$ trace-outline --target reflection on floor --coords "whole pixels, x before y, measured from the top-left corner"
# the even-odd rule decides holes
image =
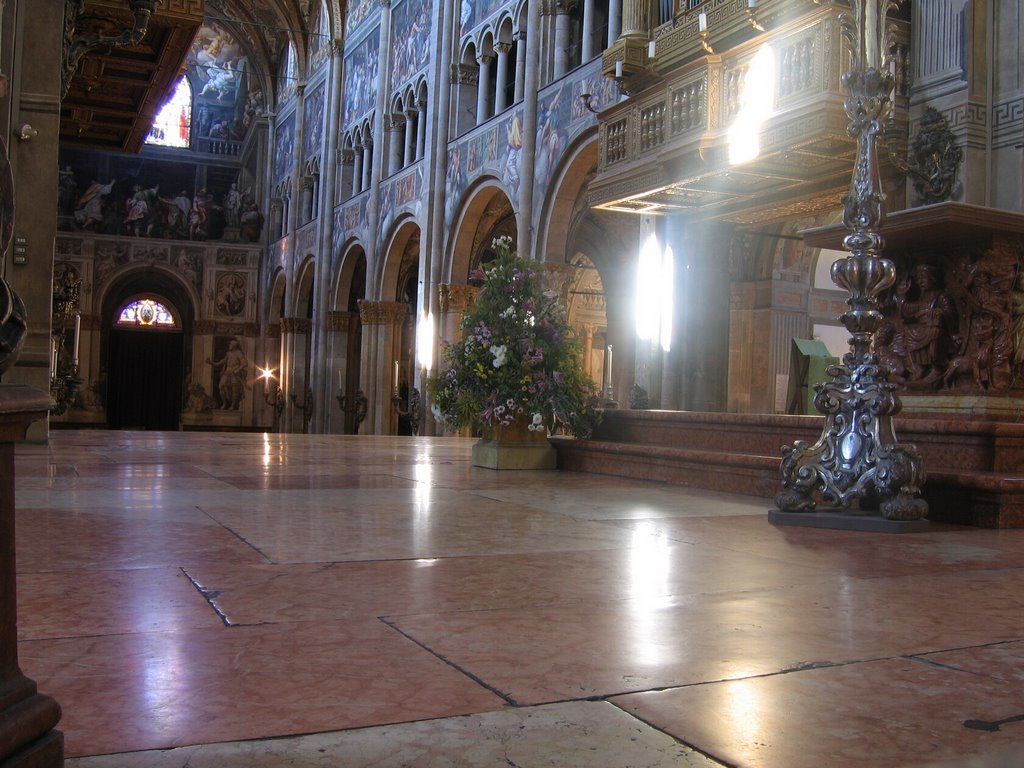
[[[1024,532],[934,526],[926,534],[886,535],[771,526],[764,500],[598,476],[558,472],[501,472],[472,468],[467,439],[238,434],[60,431],[47,444],[17,446],[19,649],[22,669],[62,705],[68,765],[77,768],[267,768],[279,766],[759,766],[782,768],[860,766],[1008,766],[1024,764]]]

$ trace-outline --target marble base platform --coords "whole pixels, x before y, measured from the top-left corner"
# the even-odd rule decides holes
[[[889,520],[876,514],[870,514],[856,510],[826,509],[809,512],[789,512],[772,508],[768,513],[769,522],[775,525],[786,525],[852,531],[887,533],[913,533],[926,532],[931,528],[927,519],[909,521]]]
[[[474,466],[500,470],[554,470],[557,465],[557,453],[554,447],[546,441],[513,441],[480,439],[472,446],[472,462]]]
[[[556,436],[549,439],[557,447],[561,469],[667,482],[671,484],[771,498],[782,488],[780,472],[781,446],[800,440],[812,443],[820,436],[823,421],[821,416],[768,415],[619,409],[604,411],[602,421],[590,439],[580,440]],[[895,421],[899,443],[915,445],[922,457],[927,478],[921,496],[929,505],[929,520],[989,528],[1024,528],[1024,424],[1008,421],[902,415]]]

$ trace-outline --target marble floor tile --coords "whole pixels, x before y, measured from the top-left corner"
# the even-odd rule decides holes
[[[672,563],[665,572],[635,571],[637,554],[625,548],[587,551],[323,563],[246,565],[209,563],[186,568],[187,575],[207,593],[216,609],[230,624],[254,624],[284,621],[316,621],[342,617],[479,611],[546,606],[595,606],[637,599],[648,601],[686,595],[760,589],[771,585],[782,586],[816,578],[816,573],[797,564],[773,568],[764,559],[731,553],[708,552],[681,544],[658,553]]]
[[[648,587],[639,597],[623,601],[463,613],[405,615],[388,619],[401,631],[522,705],[771,674],[806,666],[839,664],[1024,639],[1024,599],[1016,573],[980,571],[961,575],[923,576],[912,579],[871,579],[852,584],[847,580],[833,578],[796,586],[668,597]]]
[[[32,510],[18,516],[16,525],[18,568],[21,573],[51,570],[76,573],[81,569],[99,569],[179,566],[198,561],[258,562],[265,560],[256,550],[223,527],[172,521],[131,520],[103,515]]]
[[[318,509],[295,508],[282,515],[279,511],[203,506],[203,510],[276,562],[326,562],[348,560],[432,558],[482,554],[505,554],[517,552],[566,551],[626,546],[637,537],[631,532],[597,523],[577,521],[525,507],[470,495],[433,504],[426,494],[422,502],[349,504],[343,497]]]
[[[59,728],[64,732],[67,756],[125,752],[223,741],[285,736],[502,709],[506,702],[377,620],[356,621],[171,631],[20,642],[21,668],[62,705],[63,713]]]
[[[31,640],[169,631],[194,628],[223,626],[223,621],[196,586],[179,567],[151,567],[143,568],[91,570],[85,578],[70,581],[66,572],[54,571],[21,574],[17,581],[19,614],[18,634],[20,640]]]
[[[717,768],[721,765],[605,702],[572,702],[538,707],[514,709],[426,721],[291,738],[179,748],[170,750],[67,760],[66,768],[279,768],[285,764],[291,768],[414,768],[479,768],[485,766],[516,766],[520,768],[549,768],[553,766],[583,766],[601,768]]]
[[[1017,768],[1024,739],[1024,531],[990,531],[934,525],[927,533],[895,536],[771,526],[763,499],[567,471],[500,472],[472,467],[470,438],[63,430],[44,444],[19,444],[16,451],[17,550],[20,666],[62,706],[70,765],[80,768],[266,768],[282,766],[537,766],[683,766]]]
[[[971,720],[997,721],[1008,713],[1020,714],[1024,709],[1018,685],[914,660],[901,658],[713,683],[612,698],[613,703],[677,738],[683,733],[689,744],[730,764],[753,768],[861,768],[865,765],[922,768],[939,765],[985,765],[991,768],[1009,768],[1024,764],[1024,727],[1008,725],[996,732],[964,727]]]

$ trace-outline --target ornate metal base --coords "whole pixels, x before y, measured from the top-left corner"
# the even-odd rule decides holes
[[[894,392],[896,385],[885,380],[884,373],[872,355],[865,364],[855,365],[849,353],[843,363],[827,368],[832,380],[816,388],[815,407],[826,416],[821,436],[812,446],[802,440],[783,448],[781,471],[784,489],[775,498],[776,503],[783,512],[804,513],[816,510],[818,496],[837,508],[848,509],[858,500],[862,512],[879,511],[883,519],[899,521],[921,520],[927,516],[928,504],[918,497],[925,475],[919,453],[914,445],[898,445],[892,424],[892,416],[900,410],[900,403]]]

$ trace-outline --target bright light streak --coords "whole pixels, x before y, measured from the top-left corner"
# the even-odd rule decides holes
[[[640,251],[638,265],[635,312],[637,336],[642,340],[650,340],[656,337],[660,316],[657,298],[660,294],[659,284],[661,267],[661,256],[657,238],[653,233],[647,239]]]
[[[660,281],[660,343],[664,352],[669,352],[671,348],[674,292],[674,255],[671,246],[667,245],[662,257]]]
[[[432,312],[428,311],[425,315],[421,316],[417,330],[417,355],[420,366],[429,372],[432,368],[432,364],[434,341],[434,320]]]
[[[743,90],[741,107],[728,134],[730,163],[736,165],[745,163],[757,158],[760,153],[760,137],[762,125],[772,113],[774,98],[775,70],[775,59],[774,52],[770,45],[763,45],[748,67]]]

